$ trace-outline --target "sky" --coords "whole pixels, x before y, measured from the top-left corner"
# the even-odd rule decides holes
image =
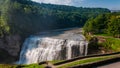
[[[32,0],[40,3],[48,3],[53,4],[66,5],[74,6],[81,7],[98,7],[107,8],[113,10],[120,10],[120,0]]]

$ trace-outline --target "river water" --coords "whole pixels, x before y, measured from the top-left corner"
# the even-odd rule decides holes
[[[79,56],[83,56],[87,55],[88,43],[85,39],[85,37],[81,34],[82,30],[80,28],[76,28],[74,29],[62,30],[58,30],[46,32],[44,32],[37,34],[31,36],[26,39],[22,47],[21,53],[20,54],[20,58],[18,64],[27,64],[38,63],[42,61],[46,61],[59,60],[64,60],[74,58]]]

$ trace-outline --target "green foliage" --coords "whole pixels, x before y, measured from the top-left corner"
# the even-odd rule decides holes
[[[48,61],[53,64],[65,61],[66,60],[51,60],[53,61]]]
[[[118,35],[120,36],[120,18],[117,18],[117,16],[112,16],[109,23],[108,24],[108,30],[107,28],[108,34],[115,36],[119,36]]]
[[[94,22],[93,18],[90,18],[87,22],[84,27],[85,32],[89,33],[87,32],[89,32],[93,33],[97,31],[97,30],[93,28],[96,28],[96,26]]]
[[[43,67],[45,66],[36,64],[24,65],[10,65],[4,64],[0,64],[0,68],[45,68]]]
[[[84,27],[85,32],[88,33],[90,33],[88,32],[96,34],[99,33],[97,34],[102,33],[109,33],[107,34],[115,36],[120,37],[120,23],[119,25],[120,21],[120,13],[118,12],[119,13],[114,13],[104,14],[100,15],[95,18],[92,18],[87,21]]]
[[[71,27],[79,27],[83,26],[86,21],[92,16],[95,17],[99,14],[101,14],[105,13],[110,12],[108,9],[102,8],[87,8],[77,7],[69,6],[59,5],[45,4],[41,3],[41,4],[34,2],[33,2],[30,0],[1,0],[0,3],[1,4],[2,4],[0,8],[0,13],[2,20],[2,24],[5,24],[5,30],[4,30],[0,30],[1,35],[3,35],[3,32],[5,31],[5,34],[9,32],[11,34],[20,34],[24,36],[27,35],[35,33],[42,31],[45,31],[55,29],[59,29]],[[1,28],[3,28],[2,26]]]
[[[44,68],[44,66],[42,65],[35,64],[31,64],[29,65],[19,65],[15,68],[19,67],[24,68]]]
[[[9,25],[8,27],[7,23],[4,22],[3,18],[0,18],[0,37],[2,37],[7,34],[9,34],[9,29],[10,31]]]
[[[120,45],[119,41],[120,43],[119,39],[115,39],[118,38],[120,38],[120,12],[116,12],[118,13],[114,13],[104,14],[100,15],[95,18],[92,18],[87,21],[84,27],[85,34],[89,36],[89,33],[94,34],[97,36],[95,37],[100,37],[98,36],[105,38],[104,40],[103,38],[103,42],[100,43],[96,42],[92,42],[90,41],[89,45],[89,49],[92,50],[97,50],[102,47],[103,49],[109,51],[107,50],[116,51],[120,51]],[[98,39],[100,40],[102,41],[102,39]],[[115,37],[117,38],[112,38]]]
[[[120,51],[120,39],[114,38],[106,38],[106,42],[105,42],[101,44],[102,46],[103,47],[107,50],[111,50],[116,52]]]
[[[96,17],[97,18],[92,18],[87,21],[84,27],[84,29],[86,32],[99,33],[104,32],[106,27],[108,26],[106,26],[108,22],[109,16],[108,14],[104,15],[106,14],[103,14]]]

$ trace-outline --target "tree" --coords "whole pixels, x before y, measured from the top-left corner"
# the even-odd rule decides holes
[[[107,28],[108,34],[115,36],[120,37],[120,18],[115,17],[117,16],[112,16],[109,23],[108,24],[108,30]]]
[[[9,34],[9,30],[10,30],[9,26],[6,24],[2,18],[0,18],[0,37],[4,37],[5,35]]]
[[[85,32],[90,33],[94,33],[95,31],[94,18],[90,18],[92,19],[89,19],[86,23],[84,27]]]

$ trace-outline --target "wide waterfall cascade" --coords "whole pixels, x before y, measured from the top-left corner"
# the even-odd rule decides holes
[[[23,45],[20,55],[19,64],[26,64],[37,63],[43,61],[61,60],[69,59],[80,56],[84,56],[87,55],[87,47],[88,47],[87,43],[88,45],[87,41],[86,41],[82,38],[83,39],[79,38],[79,40],[77,36],[75,41],[75,39],[72,40],[72,39],[68,39],[64,37],[64,39],[61,39],[60,37],[60,39],[53,37],[52,38],[50,37],[32,36],[28,38],[27,38]],[[72,36],[68,37],[70,38]],[[80,37],[83,35],[79,36]]]

